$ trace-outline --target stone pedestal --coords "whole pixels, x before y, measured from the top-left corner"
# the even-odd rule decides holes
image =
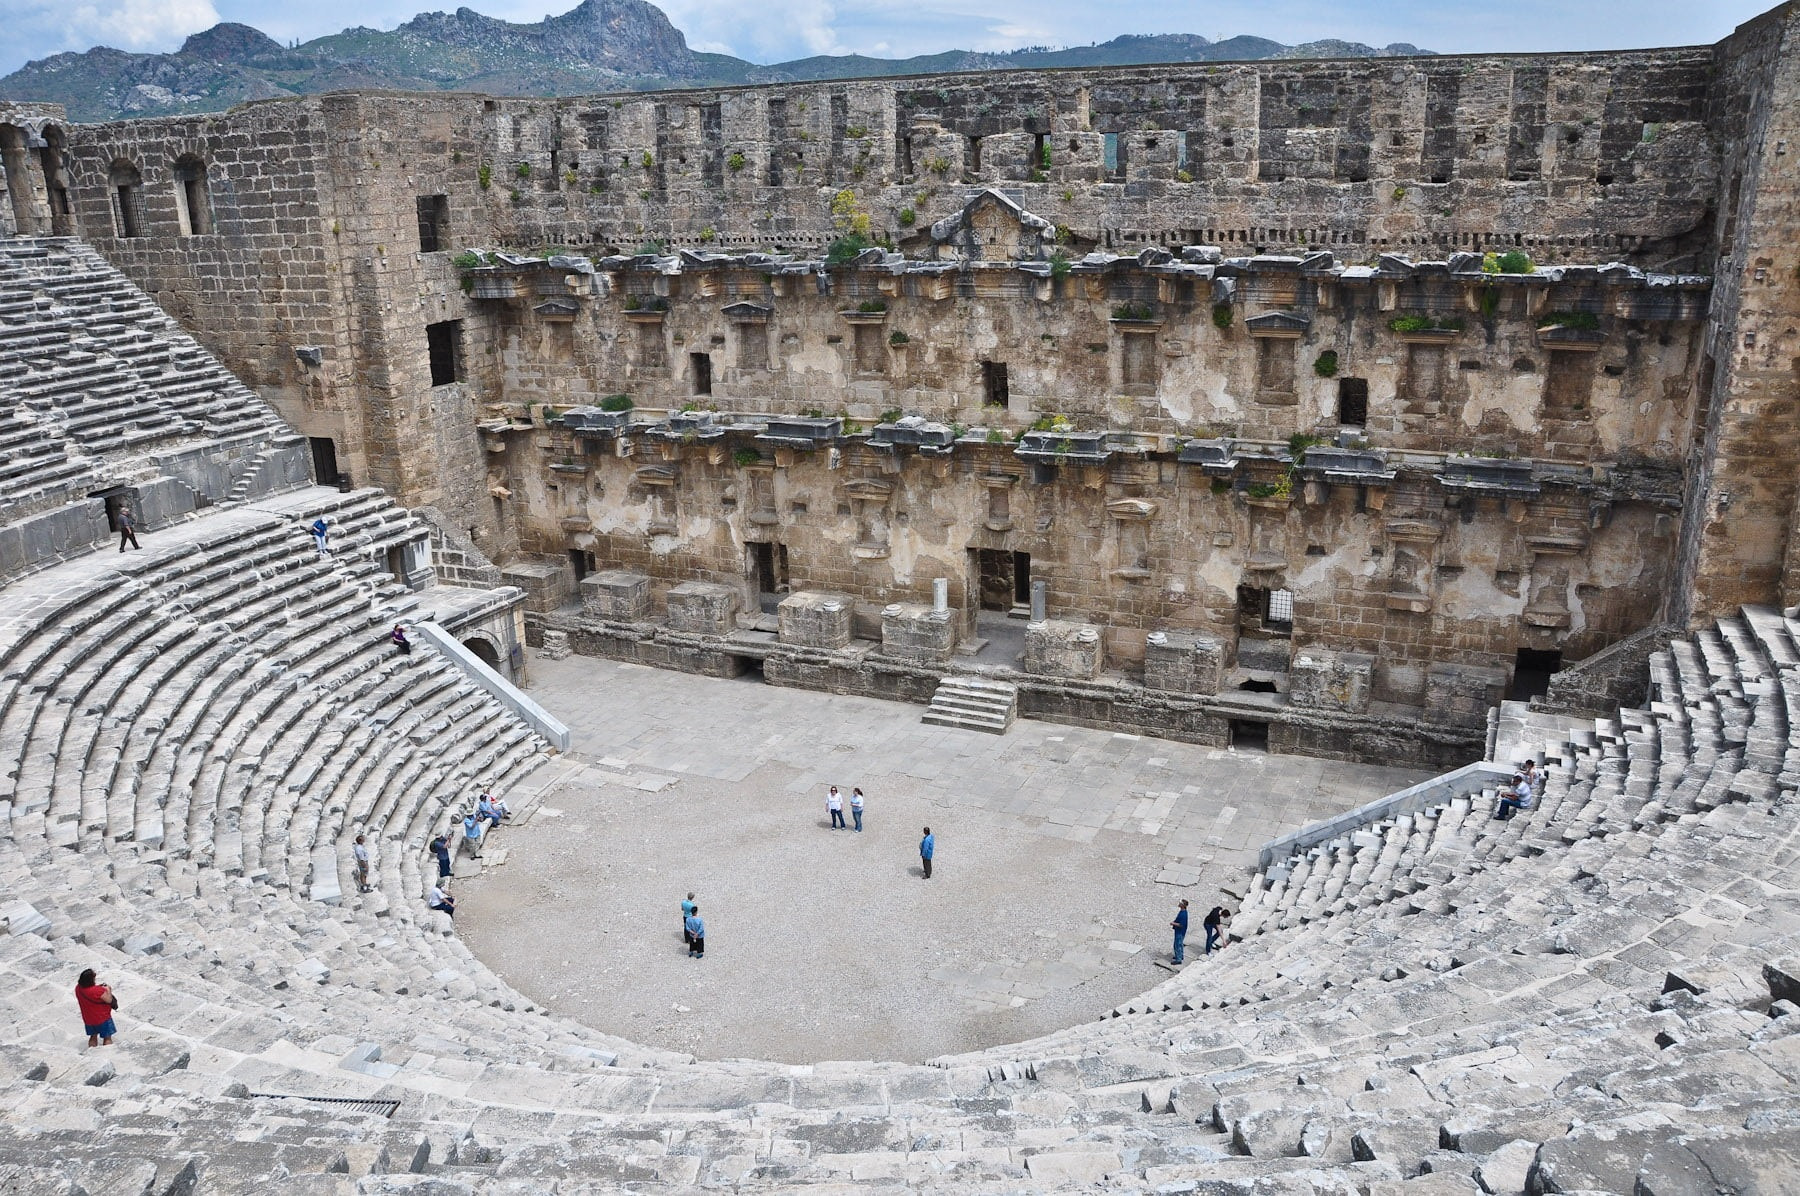
[[[1043,676],[1092,681],[1100,672],[1103,650],[1101,628],[1094,624],[1047,620],[1027,625],[1023,666],[1025,672]]]
[[[848,646],[852,637],[853,599],[847,595],[821,592],[798,592],[781,601],[778,608],[780,642],[798,646],[827,649],[840,649]]]
[[[1507,680],[1504,670],[1465,665],[1433,664],[1428,668],[1425,704],[1427,718],[1431,721],[1470,727],[1485,727],[1488,710],[1497,706],[1504,697]]]
[[[1153,632],[1146,638],[1144,661],[1144,684],[1147,689],[1197,695],[1213,695],[1219,692],[1225,665],[1225,646],[1216,638],[1180,632]]]
[[[1289,699],[1291,706],[1358,714],[1367,713],[1371,696],[1374,658],[1367,654],[1338,652],[1319,648],[1307,648],[1299,652],[1291,661]]]
[[[690,581],[674,586],[667,594],[668,623],[672,630],[692,634],[723,637],[735,630],[735,620],[741,597],[738,589],[721,584]]]
[[[646,575],[623,570],[610,570],[590,575],[581,581],[580,587],[584,612],[588,615],[604,619],[629,622],[641,621],[648,616],[650,606],[649,579]]]
[[[567,632],[555,630],[547,630],[543,632],[540,654],[544,659],[560,660],[568,657],[573,653]]]
[[[941,665],[949,662],[957,644],[956,624],[951,612],[917,604],[896,604],[888,605],[882,612],[881,635],[884,654],[894,658],[926,664]]]
[[[561,605],[569,596],[572,571],[567,563],[525,561],[504,566],[501,571],[503,583],[524,589],[526,595],[525,608],[537,613],[549,613]]]

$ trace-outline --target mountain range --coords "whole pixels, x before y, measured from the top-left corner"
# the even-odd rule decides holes
[[[417,91],[458,90],[500,95],[563,95],[700,86],[930,74],[947,72],[1287,58],[1396,56],[1430,53],[1403,43],[1380,48],[1336,40],[1290,45],[1247,35],[1216,41],[1192,34],[1130,35],[1084,47],[987,53],[957,50],[896,60],[853,55],[813,57],[769,65],[693,50],[663,12],[643,0],[584,0],[572,10],[534,23],[511,23],[469,9],[421,14],[390,32],[358,27],[289,47],[246,25],[226,22],[192,36],[173,54],[136,54],[103,47],[36,60],[0,80],[0,98],[61,103],[77,122],[220,110],[245,101],[353,88]]]

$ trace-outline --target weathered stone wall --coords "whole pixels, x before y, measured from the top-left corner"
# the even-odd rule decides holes
[[[893,408],[937,420],[1020,429],[1042,416],[1062,413],[1083,427],[1280,440],[1338,427],[1345,381],[1361,381],[1368,400],[1360,434],[1378,446],[1436,452],[1485,451],[1569,462],[1651,460],[1676,471],[1688,450],[1705,296],[1704,279],[1651,288],[1610,284],[1590,267],[1555,282],[1538,277],[1426,274],[1399,278],[1302,269],[1296,259],[1248,258],[1224,329],[1216,325],[1212,268],[1141,268],[1133,258],[1056,278],[997,263],[952,274],[869,265],[790,275],[740,258],[690,262],[645,258],[588,277],[545,266],[503,279],[517,297],[473,304],[492,353],[471,366],[491,399],[565,409],[624,391],[639,407],[773,413],[819,409],[869,423]],[[1601,323],[1589,340],[1559,340],[1540,331],[1542,321],[1571,312]],[[1463,331],[1423,336],[1395,333],[1389,323],[1413,315],[1458,320]],[[1004,411],[985,410],[984,370],[1003,365],[1009,392]],[[547,318],[538,308],[566,276],[585,289]],[[1291,334],[1262,335],[1253,322],[1271,313],[1297,318]]]
[[[1750,602],[1800,603],[1800,551],[1794,546],[1795,506],[1800,497],[1792,446],[1800,432],[1800,257],[1796,253],[1800,205],[1800,6],[1789,3],[1749,23],[1720,45],[1710,121],[1727,147],[1721,170],[1714,237],[1717,284],[1698,381],[1706,420],[1688,471],[1687,521],[1680,555],[1683,570],[1673,590],[1672,615],[1689,624],[1700,624]]]

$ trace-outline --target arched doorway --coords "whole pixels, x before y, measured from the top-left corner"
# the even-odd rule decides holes
[[[497,647],[487,637],[476,635],[463,640],[461,644],[501,677],[510,679],[509,669],[503,662]]]

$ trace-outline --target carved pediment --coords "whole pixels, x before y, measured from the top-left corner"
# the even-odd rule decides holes
[[[729,320],[739,323],[759,322],[766,323],[772,314],[773,308],[747,301],[741,301],[723,306],[722,312]]]
[[[1158,508],[1158,503],[1138,498],[1121,498],[1107,502],[1106,507],[1110,517],[1121,520],[1148,520],[1154,516]]]
[[[1254,336],[1298,337],[1305,334],[1310,328],[1310,318],[1299,313],[1283,311],[1274,311],[1247,318],[1245,322],[1246,329]]]
[[[854,499],[869,501],[884,502],[892,495],[894,488],[892,483],[884,480],[872,478],[858,478],[847,481],[843,489]]]
[[[1046,246],[1055,236],[1052,222],[1027,211],[999,191],[988,189],[977,193],[957,212],[934,223],[930,229],[931,238],[941,256],[954,256],[974,260],[997,261],[1041,260],[1046,256]]]

